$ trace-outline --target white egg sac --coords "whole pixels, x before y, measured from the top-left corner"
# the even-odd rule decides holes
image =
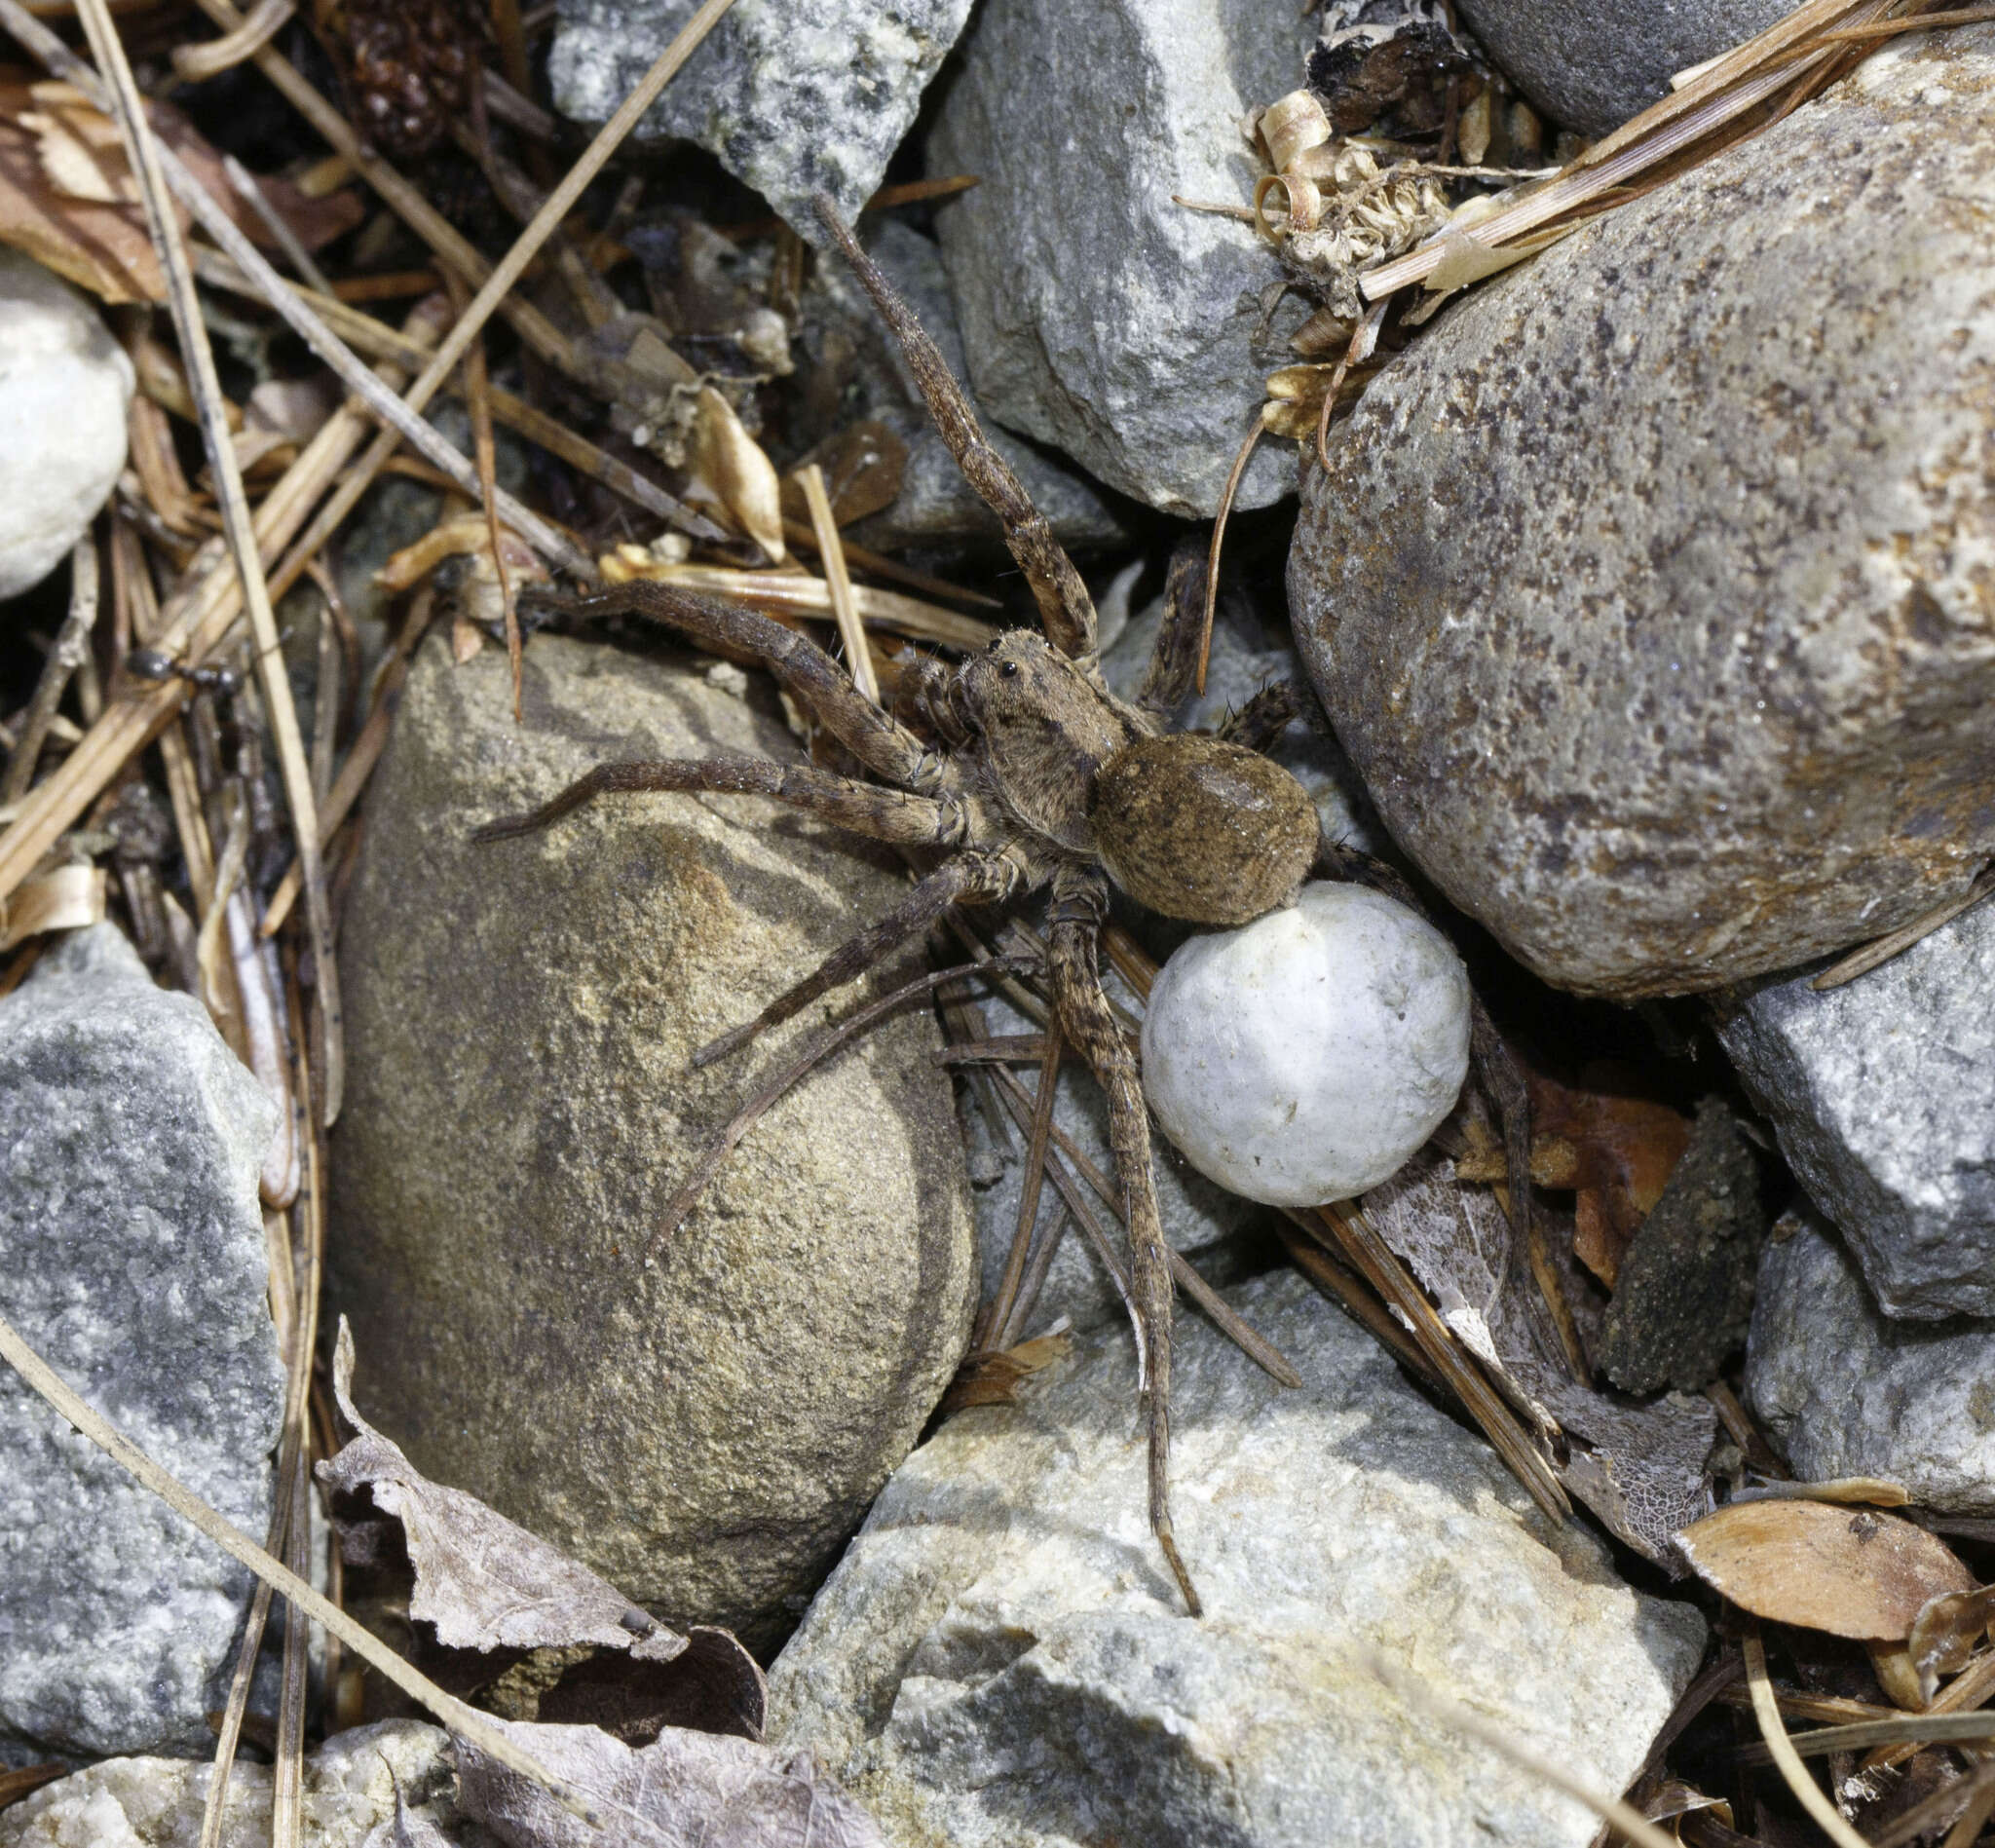
[[[1420,1147],[1453,1107],[1468,1070],[1471,996],[1465,969],[1446,936],[1397,901],[1360,886],[1318,883],[1303,886],[1297,903],[1235,929],[1191,937],[1172,956],[1155,980],[1142,1033],[1144,1089],[1165,1133],[1202,1174],[1240,1195],[1269,1204],[1299,1206],[1353,1196],[1386,1180]]]

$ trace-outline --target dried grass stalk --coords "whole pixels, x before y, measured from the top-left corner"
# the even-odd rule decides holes
[[[813,462],[798,471],[797,477],[805,496],[817,547],[825,569],[825,581],[837,626],[855,687],[870,700],[879,703],[880,688],[873,664],[870,648],[846,564],[843,545],[820,466]]]
[[[169,305],[181,352],[201,413],[205,444],[255,644],[255,664],[298,848],[324,1031],[320,1051],[327,1123],[337,1118],[344,1082],[338,982],[311,779],[247,500],[221,408],[222,396],[183,241],[172,209],[160,152],[105,0],[79,0],[79,15],[108,88],[153,239],[169,282]]]

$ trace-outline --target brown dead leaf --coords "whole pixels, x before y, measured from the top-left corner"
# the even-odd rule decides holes
[[[0,67],[0,243],[21,249],[57,274],[112,303],[164,300],[167,290],[115,126],[67,84],[42,80],[18,67]],[[273,234],[228,184],[220,156],[170,103],[150,102],[148,117],[160,139],[176,152],[253,242],[274,247]],[[312,200],[285,179],[264,180],[263,194],[309,250],[320,247],[358,223],[363,207],[352,188]]]
[[[1909,1634],[1907,1649],[1926,1703],[1931,1701],[1940,1677],[1956,1674],[1963,1669],[1995,1618],[1995,1585],[1975,1591],[1940,1593],[1920,1609]]]
[[[1682,1530],[1677,1542],[1699,1575],[1733,1603],[1762,1618],[1860,1640],[1902,1642],[1931,1600],[1976,1589],[1971,1572],[1943,1542],[1914,1524],[1885,1513],[1792,1499],[1735,1502]]]
[[[1532,1073],[1530,1081],[1533,1131],[1570,1147],[1573,1161],[1567,1178],[1539,1184],[1575,1188],[1575,1255],[1611,1289],[1630,1239],[1655,1206],[1690,1139],[1691,1119],[1666,1106],[1634,1093],[1632,1078],[1607,1063],[1589,1064],[1574,1089]],[[1538,1164],[1534,1147],[1534,1179]]]
[[[24,1797],[43,1785],[67,1775],[71,1767],[61,1763],[43,1763],[0,1772],[0,1811]]]
[[[998,1351],[974,1354],[965,1359],[945,1394],[936,1414],[943,1420],[961,1411],[980,1405],[1008,1405],[1015,1402],[1015,1388],[1021,1379],[1055,1363],[1072,1350],[1072,1335],[1061,1329]]]
[[[635,1750],[590,1727],[500,1722],[507,1734],[606,1816],[609,1826],[597,1831],[555,1803],[546,1791],[485,1757],[463,1740],[456,1740],[460,1807],[512,1848],[599,1848],[607,1839],[662,1848],[884,1848],[886,1840],[869,1813],[840,1787],[817,1773],[809,1753],[785,1754],[743,1740],[671,1729]]]
[[[909,451],[898,434],[878,421],[867,420],[854,423],[812,447],[782,479],[782,512],[799,523],[809,523],[809,512],[797,473],[813,463],[822,470],[835,522],[842,527],[890,506],[900,494]]]
[[[625,1737],[651,1737],[664,1724],[758,1739],[766,1716],[766,1692],[760,1669],[730,1633],[704,1628],[685,1637],[658,1622],[606,1581],[468,1493],[427,1481],[397,1447],[361,1419],[351,1397],[354,1349],[350,1328],[342,1317],[334,1361],[334,1392],[341,1414],[359,1435],[316,1470],[330,1494],[346,1563],[358,1566],[405,1560],[414,1576],[407,1615],[450,1661],[437,1664],[462,1689],[484,1685],[531,1652],[591,1646],[597,1654],[567,1671],[539,1699],[542,1716],[583,1716]]]

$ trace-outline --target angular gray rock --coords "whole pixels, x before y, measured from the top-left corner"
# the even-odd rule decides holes
[[[818,189],[830,194],[848,223],[880,184],[888,161],[914,121],[923,90],[962,30],[970,0],[830,0],[803,16],[773,0],[738,0],[641,121],[640,133],[696,140],[762,197],[810,244],[826,242],[809,203]],[[561,0],[548,73],[557,110],[585,124],[607,121],[696,10],[696,0]]]
[[[963,40],[962,63],[936,116],[927,158],[931,172],[976,172],[982,183],[939,210],[938,227],[978,396],[1000,422],[1063,450],[1111,487],[1177,516],[1211,517],[1269,370],[1292,359],[1285,341],[1304,311],[1289,303],[1277,313],[1264,350],[1254,345],[1262,292],[1282,275],[1274,255],[1240,222],[1173,205],[1172,194],[1202,202],[1250,203],[1258,169],[1238,127],[1242,114],[1294,89],[1315,33],[1312,19],[1296,11],[1201,0],[987,0]],[[1240,508],[1264,506],[1295,490],[1294,449],[1264,443],[1241,485]]]
[[[1338,734],[1396,841],[1453,900],[1555,986],[1619,998],[1687,992],[1784,968],[1884,931],[1962,890],[1995,850],[1995,645],[1979,555],[1995,539],[1995,295],[1987,287],[1985,218],[1995,207],[1995,31],[1981,27],[1879,52],[1842,84],[1755,139],[1592,224],[1450,308],[1370,389],[1336,439],[1333,476],[1309,470],[1289,579],[1298,641]]]
[[[100,924],[47,950],[26,983],[0,1003],[0,1312],[111,1423],[238,1527],[260,1537],[268,1523],[284,1386],[267,1301],[268,1270],[257,1178],[275,1127],[275,1108],[192,999],[160,991],[116,926]],[[0,1370],[0,1727],[72,1753],[196,1752],[209,1738],[202,1715],[220,1701],[251,1584],[246,1573],[43,1405],[10,1370]]]
[[[370,802],[369,832],[342,933],[350,1089],[333,1144],[335,1304],[352,1312],[370,1411],[423,1470],[477,1495],[676,1623],[718,1622],[752,1633],[792,1619],[919,1430],[961,1356],[977,1279],[962,1155],[932,1016],[914,1007],[812,1075],[762,1118],[652,1263],[644,1262],[661,1211],[700,1148],[828,1016],[857,1003],[849,991],[699,1074],[689,1069],[694,1049],[747,1017],[906,889],[902,874],[877,851],[772,805],[724,796],[623,796],[596,803],[548,832],[478,848],[475,825],[536,805],[601,761],[695,755],[799,756],[782,723],[690,667],[546,635],[525,656],[525,723],[514,725],[506,661],[491,652],[456,670],[438,643],[418,657]],[[911,971],[906,956],[875,980],[879,994]]]
[[[1494,61],[1541,110],[1559,124],[1597,138],[1668,94],[1673,74],[1715,57],[1791,13],[1791,0],[1642,0],[1606,10],[1583,0],[1461,0],[1461,16]]]
[[[1410,1709],[1364,1667],[1363,1650],[1461,1702],[1603,1791],[1623,1788],[1699,1660],[1705,1625],[1691,1607],[1636,1593],[1615,1576],[1604,1549],[1576,1527],[1553,1530],[1485,1446],[1422,1401],[1375,1343],[1287,1270],[1233,1292],[1234,1306],[1296,1362],[1307,1385],[1284,1392],[1213,1330],[1185,1317],[1175,1379],[1174,1505],[1179,1540],[1208,1606],[1203,1621],[1186,1617],[1147,1527],[1131,1341],[1120,1329],[1080,1339],[1070,1358],[1022,1383],[1017,1406],[964,1412],[904,1463],[772,1673],[772,1737],[814,1745],[897,1842],[1048,1848],[1108,1840],[1264,1848],[1446,1843],[1584,1848],[1597,1825],[1585,1811]]]
[[[899,495],[891,506],[853,524],[850,535],[862,545],[889,552],[909,546],[955,549],[974,546],[1002,556],[1001,526],[967,484],[933,424],[897,345],[845,266],[830,258],[818,265],[805,300],[801,342],[808,359],[828,381],[855,375],[861,396],[856,406],[842,395],[820,434],[845,427],[855,415],[879,420],[899,434],[909,451]],[[1125,538],[1121,516],[1098,486],[1056,455],[1011,434],[980,405],[987,437],[1015,472],[1062,544],[1073,549],[1100,548]],[[959,380],[968,380],[963,344],[938,249],[932,242],[888,214],[869,222],[866,242],[873,256],[914,308]]]
[[[1984,1518],[1995,1515],[1995,1318],[1960,1318],[1933,1326],[1890,1320],[1872,1302],[1847,1246],[1817,1216],[1802,1210],[1784,1219],[1762,1260],[1747,1358],[1746,1394],[1757,1417],[1803,1481],[1875,1475],[1902,1483],[1914,1502],[1939,1511]]]
[[[418,1843],[440,1838],[461,1848],[496,1848],[493,1837],[459,1814],[453,1797],[454,1768],[447,1733],[435,1726],[404,1719],[380,1722],[336,1734],[305,1758],[301,1817],[305,1848],[396,1848],[397,1790]],[[212,1765],[154,1757],[122,1757],[90,1766],[33,1793],[0,1814],[1,1848],[198,1848]],[[239,1759],[233,1770],[223,1815],[221,1848],[259,1848],[271,1839],[272,1768]]]
[[[1718,1028],[1719,1037],[1812,1200],[1846,1236],[1882,1309],[1897,1317],[1995,1316],[1995,903],[1984,902],[1876,969],[1840,988],[1817,992],[1805,976],[1762,987]]]
[[[38,584],[71,550],[112,490],[127,456],[127,412],[135,383],[131,361],[105,327],[94,306],[80,291],[20,252],[0,247],[0,600]]]

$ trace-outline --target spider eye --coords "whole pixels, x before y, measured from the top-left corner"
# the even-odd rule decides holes
[[[1020,664],[1015,660],[1007,660],[1002,663],[1001,670],[1002,676],[1006,678],[1016,677],[1020,671]]]

